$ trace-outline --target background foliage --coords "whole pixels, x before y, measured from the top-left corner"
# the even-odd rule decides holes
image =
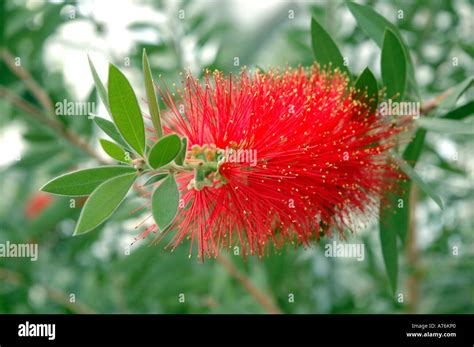
[[[80,212],[80,199],[72,209],[69,199],[55,197],[52,203],[36,217],[28,217],[26,208],[42,184],[51,178],[75,168],[96,165],[96,160],[56,135],[21,109],[12,105],[5,91],[47,112],[48,104],[39,102],[29,86],[33,79],[53,103],[64,100],[96,102],[97,98],[88,68],[87,53],[93,57],[99,74],[104,80],[106,61],[114,62],[131,79],[140,100],[145,98],[141,71],[142,49],[147,49],[155,79],[159,74],[168,86],[180,81],[179,73],[186,68],[199,75],[206,68],[236,72],[244,65],[262,67],[311,64],[314,58],[311,46],[310,20],[313,15],[335,40],[344,56],[349,57],[350,71],[357,75],[368,65],[380,81],[380,49],[357,24],[346,4],[341,1],[287,2],[217,1],[125,1],[117,2],[87,1],[58,3],[35,0],[0,2],[1,43],[31,76],[18,76],[9,68],[4,54],[0,66],[0,142],[2,159],[0,169],[0,242],[34,242],[39,244],[39,259],[35,263],[28,259],[0,258],[0,313],[59,313],[82,312],[117,313],[257,313],[269,311],[246,285],[249,281],[284,313],[396,313],[400,312],[459,313],[473,312],[474,169],[472,136],[428,131],[415,170],[442,198],[446,207],[443,211],[418,188],[414,231],[403,244],[398,244],[400,269],[397,293],[392,293],[384,268],[377,222],[348,237],[348,242],[365,242],[365,261],[324,257],[324,245],[333,240],[324,240],[310,249],[288,249],[261,259],[250,257],[246,262],[230,253],[221,263],[211,259],[201,264],[194,258],[189,259],[186,244],[171,253],[161,246],[149,248],[146,242],[134,243],[129,256],[124,251],[138,233],[134,228],[143,218],[129,213],[143,202],[139,197],[126,200],[109,222],[83,237],[70,237]],[[422,100],[429,100],[474,74],[472,26],[473,6],[471,1],[393,1],[369,1],[368,4],[395,24],[409,47]],[[97,139],[102,133],[87,117],[56,117],[64,128],[77,133],[101,154]],[[456,106],[437,109],[439,115],[450,114],[453,119],[473,115],[472,88],[461,97]],[[70,294],[75,294],[76,303],[70,303]],[[185,303],[179,301],[179,294],[185,294]],[[453,255],[453,246],[459,249],[459,255]],[[105,117],[103,106],[97,112]]]

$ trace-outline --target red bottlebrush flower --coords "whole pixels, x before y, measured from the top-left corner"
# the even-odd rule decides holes
[[[52,196],[46,193],[39,192],[33,194],[28,200],[25,206],[25,214],[28,220],[32,220],[36,218],[39,214],[51,204],[53,200]]]
[[[278,249],[287,243],[307,245],[310,240],[319,238],[321,232],[328,233],[333,229],[342,233],[345,228],[351,229],[360,216],[368,218],[377,207],[381,193],[393,186],[399,174],[388,160],[388,150],[396,145],[395,135],[401,130],[394,122],[383,118],[369,106],[369,102],[357,91],[349,87],[347,77],[339,72],[320,72],[318,65],[310,68],[275,70],[266,73],[242,71],[238,79],[231,75],[228,80],[219,72],[205,74],[203,85],[189,75],[184,82],[182,90],[176,90],[181,99],[176,103],[168,90],[162,93],[169,109],[166,118],[165,132],[173,132],[188,138],[188,163],[198,162],[206,164],[207,170],[197,170],[193,173],[177,173],[177,180],[181,193],[182,203],[177,218],[169,230],[177,230],[172,242],[176,248],[185,238],[198,242],[198,256],[216,256],[221,247],[242,246],[242,254],[263,254],[268,243],[273,243]],[[143,236],[154,229],[152,225]],[[161,240],[162,234],[154,240]]]

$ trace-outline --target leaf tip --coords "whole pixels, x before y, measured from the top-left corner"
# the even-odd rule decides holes
[[[93,229],[87,230],[80,230],[79,226],[80,228],[79,222],[76,226],[76,227],[72,235],[74,237],[76,237],[84,234],[92,230]]]
[[[46,189],[46,187],[49,183],[50,182],[46,183],[37,190],[39,191],[48,192]]]

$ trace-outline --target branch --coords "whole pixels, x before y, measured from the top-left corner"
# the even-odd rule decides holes
[[[450,88],[443,92],[444,93],[438,95],[432,99],[424,103],[423,104],[420,109],[420,113],[423,114],[427,114],[433,110],[454,91],[454,88]]]
[[[66,293],[50,287],[43,285],[39,285],[46,293],[49,298],[54,302],[59,305],[65,307],[70,310],[76,313],[83,314],[92,314],[96,313],[93,309],[77,301],[74,303],[70,302],[69,297]],[[24,279],[20,273],[6,269],[0,268],[0,278],[9,283],[16,286],[20,286],[24,283]]]
[[[33,105],[14,94],[4,87],[0,86],[0,97],[7,99],[11,104],[24,111],[25,111],[25,114],[36,120],[76,147],[89,156],[96,159],[98,161],[103,164],[109,164],[109,162],[105,160],[96,153],[92,147],[75,133],[68,129],[59,121],[53,118],[49,117]]]
[[[26,112],[26,114],[35,119],[78,148],[88,155],[104,164],[109,164],[105,160],[100,157],[93,149],[76,134],[65,128],[63,124],[52,118],[48,117],[33,105],[17,96],[4,87],[0,86],[0,97],[3,97],[10,101],[13,105]],[[249,293],[267,312],[275,314],[281,312],[269,298],[256,287],[249,278],[248,278],[237,269],[233,263],[223,256],[219,256],[217,260]],[[49,294],[55,294],[53,291]],[[56,294],[56,300],[58,297]]]
[[[1,56],[3,60],[12,72],[23,81],[27,88],[44,108],[47,113],[52,115],[54,113],[54,109],[53,104],[47,93],[41,87],[32,77],[30,73],[25,69],[21,66],[17,66],[15,63],[15,59],[8,49],[3,49]]]
[[[412,269],[406,280],[407,300],[407,304],[406,308],[408,313],[416,313],[418,304],[420,283],[419,264],[417,253],[418,251],[417,246],[416,223],[415,216],[418,199],[417,186],[413,184],[410,186],[409,205],[409,223],[406,244],[407,242],[407,262]],[[454,91],[454,88],[449,88],[444,92],[422,104],[419,112],[424,115],[428,114],[433,110]]]
[[[228,272],[232,276],[244,287],[247,291],[268,313],[275,314],[281,314],[281,311],[270,298],[270,296],[266,294],[259,290],[247,276],[238,270],[238,268],[231,262],[227,256],[223,255],[219,255],[216,259]]]
[[[65,293],[56,289],[47,286],[43,286],[48,296],[56,303],[67,308],[72,311],[81,314],[94,314],[98,313],[91,308],[77,301],[77,298],[74,303],[70,301],[69,296]]]
[[[85,142],[75,133],[67,129],[61,122],[49,117],[34,106],[9,91],[5,88],[0,86],[0,96],[4,97],[9,100],[12,104],[26,112],[26,114],[48,127],[59,135],[91,157],[96,159],[103,164],[109,164],[103,159]],[[282,313],[269,296],[258,289],[248,277],[237,269],[237,268],[226,256],[220,255],[216,259],[228,272],[231,276],[235,278],[242,286],[268,313],[277,314]],[[12,71],[22,80],[44,108],[51,114],[53,114],[53,106],[48,96],[38,84],[33,80],[31,76],[25,69],[15,66],[13,56],[5,49],[2,54],[3,59]],[[453,89],[451,88],[421,106],[421,113],[426,114],[433,110],[442,101],[452,93]],[[49,291],[49,294],[62,301],[61,297],[57,292]]]

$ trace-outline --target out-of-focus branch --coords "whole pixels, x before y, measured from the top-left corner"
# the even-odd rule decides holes
[[[47,93],[44,90],[32,77],[30,73],[20,65],[18,67],[15,63],[15,59],[13,55],[7,49],[3,49],[1,53],[1,57],[10,70],[11,71],[24,82],[25,85],[37,100],[43,107],[47,113],[47,114],[51,115],[54,113],[54,109],[53,104]]]
[[[66,128],[63,124],[53,117],[54,113],[53,105],[48,95],[40,85],[35,81],[27,70],[20,66],[16,66],[13,55],[8,50],[3,50],[1,56],[11,71],[23,81],[28,89],[45,110],[45,112],[1,86],[0,87],[0,97],[5,98],[15,106],[50,129],[89,156],[104,164],[108,163],[96,153],[96,151],[80,138],[77,134]],[[227,256],[221,255],[216,259],[224,268],[268,313],[277,314],[282,313],[269,295],[263,292],[243,273],[239,270]],[[414,268],[417,263],[416,252],[416,243],[414,219],[414,214],[416,206],[416,197],[412,186],[412,196],[410,206],[410,219],[408,247],[408,261]],[[81,313],[89,313],[94,311],[86,307],[69,302],[67,295],[54,289],[45,287],[46,292],[54,301]],[[408,306],[411,313],[416,311],[415,305],[418,293],[417,273],[407,279],[408,296]],[[434,109],[453,92],[452,88],[422,104],[420,112],[425,115]],[[0,276],[14,284],[21,283],[21,278],[14,274],[8,273],[0,268]]]
[[[38,284],[39,287],[44,290],[48,297],[50,299],[57,304],[70,310],[73,312],[81,314],[92,314],[96,313],[94,310],[84,304],[83,304],[78,301],[72,303],[69,299],[69,295],[63,292],[45,285]],[[24,281],[23,277],[19,273],[6,269],[0,268],[0,278],[4,281],[13,285],[18,286],[22,285]]]
[[[78,148],[91,157],[96,159],[103,164],[109,163],[103,159],[85,142],[75,133],[66,128],[62,123],[48,116],[36,107],[25,100],[17,96],[4,87],[0,86],[0,97],[7,99],[12,104],[25,112],[29,116],[35,119]],[[278,314],[282,312],[279,309],[267,295],[259,290],[248,277],[239,271],[231,261],[223,256],[219,256],[217,260],[249,293],[268,313]],[[4,50],[2,56],[9,66],[25,83],[41,104],[52,114],[53,112],[52,104],[46,100],[50,101],[49,97],[36,82],[32,79],[30,74],[25,69],[18,69],[14,64],[14,60],[10,53]],[[61,294],[53,290],[49,290],[49,294],[57,300],[63,301]],[[66,297],[67,303],[69,302]]]
[[[448,97],[454,90],[453,88],[449,88],[444,92],[429,100],[421,105],[420,112],[422,114],[427,114],[437,107],[440,103]]]
[[[419,296],[419,270],[416,228],[416,223],[415,216],[418,199],[417,186],[412,184],[410,189],[409,202],[409,218],[406,244],[407,257],[407,261],[411,269],[410,273],[407,277],[406,281],[407,299],[407,304],[406,308],[409,313],[416,313]],[[420,112],[422,115],[426,115],[438,107],[440,103],[453,93],[454,88],[449,88],[444,92],[425,102],[421,105]]]
[[[76,134],[67,129],[59,122],[45,115],[33,105],[15,95],[5,88],[0,86],[0,97],[9,100],[12,104],[26,112],[26,114],[37,120],[77,147],[90,156],[102,163],[107,164],[95,151]],[[281,312],[265,293],[261,292],[253,283],[251,280],[238,270],[232,262],[224,256],[219,256],[217,260],[249,293],[268,313],[277,314]],[[61,299],[60,293],[50,289],[49,294],[53,296],[57,300]],[[66,303],[70,304],[68,299]]]
[[[27,101],[19,97],[15,94],[10,91],[6,88],[0,85],[0,97],[4,98],[11,103],[11,104],[24,111],[31,117],[35,119],[43,124],[47,127],[56,132],[62,131],[61,124],[48,117],[40,110],[38,108]]]
[[[89,156],[90,156],[103,164],[108,164],[108,161],[105,160],[96,153],[92,147],[74,132],[66,128],[62,123],[55,119],[48,116],[33,105],[1,86],[0,87],[0,97],[8,100],[11,104],[24,111],[25,111],[25,114],[38,121],[79,149]]]
[[[281,310],[277,307],[268,294],[264,293],[254,285],[252,281],[240,271],[238,269],[227,256],[223,255],[219,255],[216,259],[228,272],[231,275],[244,287],[247,291],[268,313],[275,314],[282,314]]]
[[[45,90],[36,82],[28,71],[21,66],[16,66],[14,56],[6,49],[1,50],[1,58],[12,72],[23,81],[25,85],[45,111],[40,110],[35,106],[8,90],[7,88],[0,86],[0,96],[10,101],[13,105],[26,112],[26,114],[35,119],[49,128],[88,155],[96,159],[103,164],[109,163],[98,155],[80,136],[66,128],[63,124],[53,117],[54,113],[53,103]]]

